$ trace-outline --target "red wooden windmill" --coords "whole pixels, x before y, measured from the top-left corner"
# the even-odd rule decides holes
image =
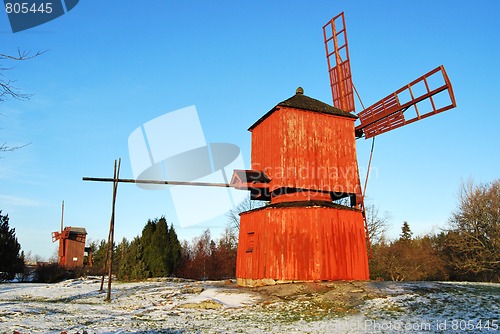
[[[356,138],[369,138],[455,107],[455,101],[451,85],[443,67],[436,68],[355,115],[354,88],[352,81],[344,16],[342,12],[323,27],[334,107],[305,95],[299,86],[295,95],[279,103],[249,128],[252,133],[252,170],[234,170],[230,184],[196,182],[95,178],[83,178],[89,181],[144,183],[178,185],[232,187],[250,191],[251,199],[271,201],[268,206],[241,213],[236,276],[240,285],[266,284],[278,281],[344,280],[369,280],[366,234],[364,222],[363,199],[356,154]],[[341,205],[337,203],[345,198],[350,200],[350,205]]]
[[[270,200],[270,205],[241,214],[237,269],[238,282],[242,285],[250,285],[274,281],[331,280],[369,280],[363,208],[363,200],[356,157],[355,139],[362,137],[369,138],[455,107],[455,101],[452,88],[443,66],[436,68],[355,115],[354,88],[352,81],[344,16],[342,12],[323,27],[327,59],[334,107],[304,95],[300,87],[294,96],[280,103],[249,128],[252,133],[252,171],[234,171],[232,186],[250,189],[253,199]],[[351,199],[350,206],[337,205],[334,201],[347,197]],[[361,121],[355,125],[357,117]]]
[[[58,253],[59,263],[61,266],[67,269],[72,269],[84,266],[84,258],[86,238],[87,233],[85,228],[74,227],[68,226],[64,228],[64,200],[62,203],[62,210],[60,231],[52,232],[52,242],[59,241]]]
[[[67,269],[70,269],[78,267],[83,267],[84,261],[85,245],[87,232],[86,232],[85,228],[67,226],[64,230],[52,232],[52,242],[59,241],[58,255],[59,259],[59,264]]]

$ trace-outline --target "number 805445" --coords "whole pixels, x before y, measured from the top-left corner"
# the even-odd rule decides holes
[[[43,2],[39,4],[33,3],[32,4],[28,3],[21,3],[16,2],[12,3],[6,3],[5,6],[6,13],[9,14],[13,13],[16,14],[41,13],[45,13],[49,14],[52,13],[52,2]]]

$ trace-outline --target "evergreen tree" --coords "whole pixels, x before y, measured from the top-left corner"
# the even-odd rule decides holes
[[[123,259],[121,261],[118,273],[118,278],[121,280],[141,280],[149,277],[149,272],[143,258],[144,252],[142,245],[141,239],[137,236],[128,246],[124,251]]]
[[[404,220],[402,228],[402,232],[400,235],[400,239],[398,240],[405,242],[410,242],[412,239],[412,235],[413,233],[410,228],[408,223],[405,221]]]
[[[93,266],[99,270],[101,270],[101,274],[105,272],[106,264],[107,243],[103,238],[98,245],[97,241],[91,243],[90,247],[94,248],[93,253]]]
[[[155,232],[156,228],[156,221],[158,220],[148,220],[147,224],[145,226],[142,231],[141,238],[141,240],[144,245],[148,245],[152,242],[152,238]]]
[[[142,247],[143,253],[142,259],[143,259],[147,269],[150,272],[147,277],[152,277],[151,268],[151,262],[155,255],[152,245],[153,240],[153,236],[155,232],[156,228],[156,222],[153,220],[149,220],[143,229],[140,239],[140,243]]]
[[[173,226],[169,228],[165,218],[161,217],[153,220],[149,220],[143,229],[141,236],[134,239],[129,245],[125,238],[117,248],[118,255],[117,258],[120,258],[118,278],[122,280],[139,280],[151,277],[159,277],[171,275],[177,270],[181,262],[181,254],[182,248]]]
[[[8,215],[2,215],[2,211],[0,209],[0,281],[13,279],[16,273],[24,272],[24,255],[21,251],[21,247],[16,237],[14,228],[9,228],[9,219]]]
[[[173,224],[171,224],[171,226],[168,233],[169,233],[169,238],[170,250],[168,267],[169,271],[169,274],[172,274],[176,272],[179,267],[181,263],[181,257],[182,247],[177,235],[173,226]]]
[[[168,266],[169,258],[169,243],[168,226],[164,217],[163,217],[158,220],[155,220],[156,227],[150,243],[148,246],[149,248],[149,256],[147,259],[147,263],[151,272],[153,277],[158,277],[165,276],[169,274]]]
[[[116,275],[118,272],[120,267],[122,262],[123,262],[125,255],[130,243],[129,242],[125,237],[123,237],[121,242],[116,246],[114,250],[113,261],[113,271]]]

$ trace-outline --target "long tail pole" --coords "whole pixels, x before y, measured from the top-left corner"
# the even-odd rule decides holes
[[[176,185],[199,186],[227,187],[232,187],[232,185],[224,183],[216,183],[200,182],[178,181],[149,180],[133,179],[108,178],[83,177],[82,180],[85,181],[108,182],[125,183],[146,184],[169,185],[175,186]]]
[[[64,199],[62,202],[62,211],[61,218],[60,229],[61,233],[63,232],[64,220]]]

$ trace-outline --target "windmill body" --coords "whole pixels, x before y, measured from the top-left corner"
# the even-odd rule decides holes
[[[355,139],[363,137],[367,139],[455,107],[455,101],[451,85],[443,66],[436,68],[355,115],[354,88],[351,72],[344,16],[342,12],[323,27],[328,67],[334,107],[304,95],[302,88],[298,88],[295,95],[277,105],[249,128],[252,133],[252,170],[234,172],[230,186],[251,191],[251,199],[271,201],[268,206],[241,213],[236,276],[240,285],[272,284],[276,282],[330,280],[369,280],[365,216],[361,186],[356,156]]]
[[[367,256],[363,218],[359,204],[361,193],[355,146],[354,123],[356,116],[304,95],[300,87],[294,96],[280,103],[249,128],[252,133],[252,165],[254,173],[263,173],[269,181],[264,200],[270,200],[270,205],[241,214],[237,266],[237,276],[239,285],[250,285],[259,284],[267,280],[282,281],[311,280],[368,280]],[[351,206],[342,206],[332,202],[344,198],[349,199]]]
[[[63,267],[67,269],[81,268],[84,264],[85,247],[87,231],[84,228],[67,226],[61,232],[52,232],[52,242],[59,241],[58,254],[59,260],[59,264]]]

